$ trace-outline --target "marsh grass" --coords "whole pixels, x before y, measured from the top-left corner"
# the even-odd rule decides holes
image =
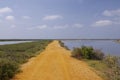
[[[49,40],[40,40],[42,41],[33,42],[29,42],[16,44],[4,45],[0,45],[0,80],[10,80],[16,73],[20,72],[20,65],[28,61],[28,59],[37,55],[44,50],[47,45],[52,41]]]

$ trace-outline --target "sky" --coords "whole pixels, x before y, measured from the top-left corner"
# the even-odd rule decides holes
[[[84,39],[82,38],[100,39],[109,38],[120,39],[120,0],[0,0],[0,39]]]

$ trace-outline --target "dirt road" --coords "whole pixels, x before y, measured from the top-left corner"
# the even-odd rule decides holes
[[[71,57],[70,56],[70,51],[69,51],[65,49],[59,45],[58,41],[53,41],[53,42],[49,44],[45,50],[41,54],[34,58],[30,59],[30,61],[22,66],[22,70],[23,72],[18,74],[18,76],[17,74],[13,80],[103,80],[98,76],[97,75],[97,74],[91,70],[89,66],[84,62],[73,58]]]

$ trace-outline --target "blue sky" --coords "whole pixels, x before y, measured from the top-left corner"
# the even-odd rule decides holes
[[[56,38],[120,38],[120,0],[0,0],[0,39],[11,38],[9,39],[24,38],[39,39],[43,38],[47,39]]]

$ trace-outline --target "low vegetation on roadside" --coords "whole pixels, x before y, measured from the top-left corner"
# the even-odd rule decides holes
[[[101,60],[104,58],[104,53],[99,50],[92,49],[94,48],[92,47],[83,46],[80,48],[74,48],[72,52],[72,57],[76,57],[78,59],[88,59]]]
[[[65,48],[65,49],[69,50],[70,49],[66,46],[64,44],[62,41],[59,41],[60,46]]]
[[[29,42],[16,44],[6,45],[0,45],[0,80],[10,80],[16,73],[20,72],[20,65],[28,61],[29,58],[30,60],[30,58],[35,56],[45,49],[45,47],[52,41],[46,40],[40,40],[42,41],[33,42]]]
[[[107,55],[109,56],[105,56],[103,52],[101,50],[97,50],[92,47],[84,46],[83,46],[79,48],[74,48],[72,52],[72,57],[86,61],[89,65],[97,70],[97,72],[95,72],[106,80],[120,80],[120,57],[113,56]]]

